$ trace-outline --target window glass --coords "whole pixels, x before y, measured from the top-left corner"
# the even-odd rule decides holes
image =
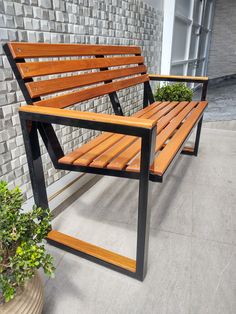
[[[176,9],[177,13],[178,13],[184,16],[189,18],[190,16],[191,1],[189,0],[176,0]]]
[[[185,59],[186,45],[187,41],[187,37],[188,25],[179,19],[177,18],[175,18],[174,30],[173,34],[172,53],[172,61],[176,61],[183,60]]]
[[[182,65],[175,65],[177,66],[172,66],[171,69],[171,74],[174,75],[183,75],[184,73],[184,66]]]

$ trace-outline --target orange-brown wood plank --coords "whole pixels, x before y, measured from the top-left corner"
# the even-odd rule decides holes
[[[166,78],[167,79],[169,78],[176,79],[186,79],[187,81],[192,80],[198,80],[207,81],[208,79],[208,77],[206,77],[200,76],[202,77],[196,76],[186,76],[170,75],[154,74],[149,74],[149,76],[151,80],[155,80],[155,78],[162,79],[163,79],[164,82]]]
[[[160,119],[158,121],[158,133],[159,133],[163,130],[166,125],[170,123],[170,121],[184,109],[188,104],[188,102],[181,102],[168,113]]]
[[[83,90],[69,93],[51,98],[32,103],[37,106],[49,107],[60,108],[64,108],[78,103],[83,101],[88,100],[117,91],[123,89],[139,84],[146,82],[148,80],[148,76],[146,74],[140,76],[113,82],[90,88],[87,88]]]
[[[49,239],[57,242],[67,246],[71,248],[84,253],[102,260],[111,264],[115,265],[132,272],[136,272],[136,261],[127,257],[121,255],[102,248],[81,240],[75,238],[62,233],[55,230],[51,230],[53,231],[50,231],[47,237]]]
[[[72,60],[50,61],[17,63],[17,66],[23,78],[30,78],[32,77],[71,72],[102,68],[112,67],[116,66],[136,64],[140,64],[144,62],[144,58],[139,56],[132,57],[124,57],[102,58],[91,58],[76,60]]]
[[[125,136],[121,134],[115,134],[111,137],[109,137],[104,141],[103,141],[84,154],[77,158],[73,163],[75,165],[86,166],[90,164],[96,157],[101,155],[106,151],[111,149],[112,150],[118,146],[122,151],[128,145],[124,143],[127,141],[127,140],[131,142],[135,140],[137,138],[133,136]],[[153,109],[143,113],[143,115],[139,114],[139,116],[143,118],[147,118],[153,115],[153,113],[154,107]],[[159,107],[157,104],[156,108],[158,109]],[[111,153],[114,154],[114,151]],[[96,165],[92,165],[90,166],[94,166]]]
[[[186,146],[182,149],[182,152],[194,153],[194,147]]]
[[[23,106],[19,108],[19,111],[27,113],[32,113],[40,115],[47,115],[57,117],[68,118],[73,119],[90,121],[99,122],[116,125],[123,125],[143,128],[148,129],[152,129],[155,125],[155,121],[147,119],[133,117],[133,116],[129,117],[113,115],[97,113],[89,112],[84,112],[76,110],[64,110],[56,108],[52,108],[48,107],[48,108],[37,106]]]
[[[190,102],[177,116],[173,118],[170,122],[159,134],[156,139],[155,149],[155,153],[156,153],[163,147],[165,142],[171,137],[178,127],[186,117],[193,109],[199,103],[197,102]],[[140,169],[140,153],[128,166],[126,169],[128,171],[138,172]]]
[[[101,154],[109,148],[116,144],[116,143],[119,145],[120,140],[126,136],[124,135],[119,134],[115,134],[111,137],[110,137],[95,147],[93,148],[85,154],[81,156],[72,163],[75,165],[86,166],[90,164],[97,156]]]
[[[103,168],[104,167],[117,155],[119,154],[139,138],[132,136],[125,136],[118,142],[114,145],[112,145],[106,150],[101,154],[97,155],[98,157],[91,162],[90,166],[93,167]],[[147,118],[152,118],[153,115],[164,107],[165,107],[168,102],[166,103],[162,103],[159,105],[148,111],[144,112],[144,114],[140,117]]]
[[[131,159],[135,157],[139,152],[141,148],[141,140],[142,139],[138,138],[127,148],[124,150],[111,161],[107,166],[108,169],[120,170],[124,169]],[[153,120],[157,122],[157,134],[159,131],[158,126],[159,122],[158,124],[159,119],[169,112],[179,103],[177,102],[171,102],[171,103],[166,106],[166,107],[155,114],[149,119]]]
[[[55,57],[72,56],[76,56],[107,55],[132,54],[140,54],[141,52],[140,47],[134,46],[121,46],[103,45],[69,44],[59,44],[37,43],[31,43],[9,42],[8,45],[12,53],[14,58],[23,58],[46,57]]]
[[[71,152],[66,155],[58,160],[59,163],[66,164],[71,164],[78,158],[82,155],[86,154],[87,152],[101,143],[112,136],[113,136],[113,133],[110,133],[106,132],[98,136],[94,139],[85,144]]]
[[[76,149],[70,153],[58,160],[59,163],[66,164],[71,164],[77,159],[81,156],[85,154],[90,150],[96,147],[101,143],[105,141],[108,138],[115,135],[114,133],[105,132],[103,133],[87,143]],[[154,103],[147,107],[137,112],[132,116],[135,117],[140,117],[144,116],[145,113],[155,110],[160,107],[161,108],[163,107],[163,103],[160,104],[159,102],[154,102]],[[120,134],[120,138],[124,137]]]
[[[141,66],[125,68],[121,69],[109,70],[101,72],[94,72],[78,75],[66,77],[57,78],[48,80],[43,80],[32,82],[26,83],[26,85],[31,97],[36,97],[46,95],[52,93],[63,91],[75,88],[102,82],[107,80],[111,80],[127,76],[129,76],[146,72],[146,65],[141,65]]]
[[[165,147],[155,159],[152,168],[151,166],[151,171],[155,174],[162,176],[180,148],[195,125],[202,114],[207,105],[207,102],[200,102],[187,118],[186,120],[174,135],[169,141],[168,143]]]

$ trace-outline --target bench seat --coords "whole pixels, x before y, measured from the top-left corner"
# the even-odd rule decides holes
[[[184,101],[182,102],[155,102],[132,116],[154,120],[157,124],[157,135],[155,149],[155,158],[150,170],[152,174],[162,177],[170,164],[191,132],[196,123],[201,117],[207,105],[206,101],[199,102],[195,101],[189,102]],[[60,164],[80,166],[86,166],[98,168],[105,168],[113,170],[123,170],[131,172],[140,172],[140,159],[141,139],[133,136],[105,132],[89,142],[71,152],[58,160]]]

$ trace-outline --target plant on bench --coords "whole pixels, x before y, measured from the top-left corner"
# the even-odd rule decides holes
[[[66,235],[56,230],[52,230],[48,235],[48,241],[69,251],[140,280],[144,279],[147,269],[148,246],[150,215],[148,204],[148,186],[149,180],[162,182],[164,178],[179,154],[197,155],[201,129],[203,112],[207,105],[206,96],[208,79],[204,77],[189,77],[148,75],[139,46],[120,46],[65,44],[41,44],[12,42],[4,46],[5,51],[28,105],[21,107],[19,111],[23,135],[34,196],[36,205],[48,209],[48,204],[39,144],[38,132],[42,138],[55,168],[60,169],[135,179],[139,180],[137,243],[136,260],[128,258]],[[149,80],[164,81],[197,82],[203,84],[201,101],[175,101],[155,102]],[[52,126],[53,123],[96,130],[104,132],[94,139],[69,153],[64,153]],[[142,83],[144,87],[143,102],[143,109],[129,117],[123,116],[122,108],[117,95],[117,91],[134,86]],[[115,115],[93,113],[64,109],[72,105],[104,95],[109,96]],[[186,141],[197,124],[197,129],[194,147],[183,147]],[[56,78],[50,76],[55,74],[76,72],[76,75]],[[46,80],[34,80],[34,77],[49,76]],[[41,61],[26,61],[27,58],[40,58]],[[65,59],[65,57],[86,57],[84,58]],[[42,61],[42,59],[49,57],[53,59]],[[78,71],[87,71],[79,75]],[[52,97],[41,99],[46,95]]]

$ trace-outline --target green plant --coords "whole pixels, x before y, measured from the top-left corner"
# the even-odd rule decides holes
[[[51,255],[47,254],[43,242],[50,228],[51,215],[49,210],[44,210],[35,206],[33,208],[30,212],[23,212],[22,208],[23,198],[22,194],[19,188],[9,190],[6,182],[1,181],[0,184],[0,303],[9,301],[14,298],[17,291],[23,287],[26,282],[34,276],[35,270],[42,267],[47,275],[52,277],[54,272],[53,259]]]
[[[168,84],[170,85],[165,84],[164,86],[160,87],[158,85],[156,92],[154,96],[156,101],[191,101],[193,96],[193,91],[183,83],[178,83],[174,84]]]

